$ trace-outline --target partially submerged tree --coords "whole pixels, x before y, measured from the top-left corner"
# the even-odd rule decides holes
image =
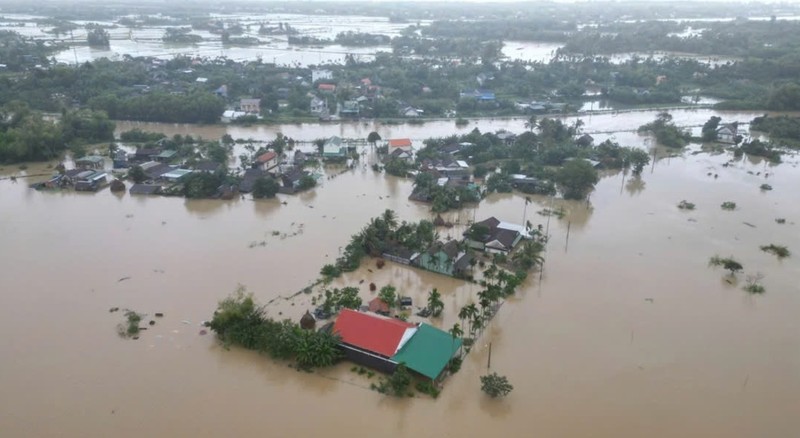
[[[493,373],[480,377],[482,391],[493,398],[503,397],[510,393],[513,389],[513,387],[505,376],[501,376],[496,373]]]
[[[791,253],[788,249],[788,247],[780,245],[771,244],[769,245],[760,246],[760,249],[765,252],[770,253],[781,259],[785,258],[790,257]]]
[[[444,304],[441,299],[441,295],[435,287],[433,290],[431,290],[428,296],[428,309],[433,317],[439,317],[444,309]]]
[[[715,255],[709,259],[709,267],[721,267],[729,271],[731,275],[735,275],[738,271],[739,272],[743,270],[743,265],[737,261],[732,257],[723,258]]]
[[[566,199],[572,199],[581,200],[585,198],[599,180],[598,173],[591,163],[581,159],[574,159],[569,161],[561,168],[557,172],[555,178],[559,185]]]

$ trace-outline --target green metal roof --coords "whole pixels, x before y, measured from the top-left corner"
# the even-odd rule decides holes
[[[404,363],[410,369],[419,373],[431,379],[436,379],[442,372],[455,353],[462,346],[462,340],[453,338],[449,333],[423,323],[411,338],[392,358],[393,362]]]
[[[177,150],[165,150],[160,153],[159,154],[154,156],[154,158],[162,158],[167,159],[171,158],[177,154]]]

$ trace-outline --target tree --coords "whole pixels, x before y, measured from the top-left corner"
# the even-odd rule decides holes
[[[412,381],[412,377],[404,363],[399,363],[393,374],[388,379],[384,388],[385,392],[387,389],[393,396],[402,397],[408,393],[408,389]]]
[[[709,267],[722,267],[726,270],[730,271],[730,274],[733,275],[743,270],[743,265],[737,261],[732,257],[723,258],[718,256],[714,256],[710,258],[709,263]]]
[[[396,292],[396,288],[392,285],[388,285],[381,288],[379,292],[378,297],[383,301],[391,308],[396,307],[398,299]]]
[[[702,126],[702,138],[704,142],[712,142],[717,140],[718,136],[717,129],[721,120],[721,118],[717,116],[713,116]]]
[[[513,387],[505,376],[501,376],[496,373],[493,373],[480,377],[482,391],[493,398],[503,397],[510,393],[513,389]]]
[[[311,330],[302,330],[298,332],[295,349],[296,360],[300,368],[307,369],[318,367],[325,367],[333,365],[341,356],[341,351],[338,347],[339,342],[339,338],[331,332],[324,330],[315,331]]]
[[[574,159],[569,161],[561,168],[557,171],[555,179],[561,187],[565,198],[570,199],[584,199],[599,180],[597,172],[590,162],[580,159]]]
[[[527,270],[533,268],[534,266],[542,264],[544,260],[540,253],[544,250],[543,244],[537,241],[526,241],[518,250],[514,252],[511,258],[513,263],[520,269]]]
[[[301,190],[306,190],[315,187],[317,183],[316,184],[316,179],[310,175],[305,175],[300,178],[298,188]]]
[[[105,48],[110,47],[110,38],[109,33],[100,27],[96,27],[87,33],[87,42],[90,47],[103,47]]]
[[[632,149],[629,153],[627,158],[628,164],[631,168],[634,175],[640,175],[644,168],[650,161],[650,157],[648,153],[640,149]]]
[[[253,185],[253,189],[252,194],[255,199],[269,198],[273,198],[278,192],[280,186],[274,178],[270,177],[263,176],[256,179]]]
[[[456,340],[462,337],[464,333],[461,327],[458,323],[455,323],[453,327],[448,331],[450,334],[452,338],[452,342],[451,357],[456,354],[455,353],[455,344]]]
[[[136,166],[132,166],[128,172],[128,177],[133,180],[133,182],[138,184],[144,182],[147,178],[147,177],[143,169],[138,165],[134,165]]]
[[[368,134],[367,138],[367,142],[370,143],[374,148],[376,145],[376,143],[382,139],[380,135],[377,132],[373,131]]]
[[[435,287],[429,294],[427,299],[428,307],[433,317],[439,317],[444,309],[444,304],[441,300],[441,295]]]
[[[537,126],[537,119],[536,115],[531,115],[525,123],[524,125],[526,129],[528,129],[531,133]]]

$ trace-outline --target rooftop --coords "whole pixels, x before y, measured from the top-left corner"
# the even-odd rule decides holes
[[[408,342],[407,341],[391,359],[398,363],[403,363],[410,369],[431,379],[436,379],[442,372],[450,360],[462,345],[462,340],[454,337],[448,333],[422,322]]]
[[[397,319],[389,318],[369,313],[364,313],[344,308],[334,324],[333,333],[341,337],[341,342],[355,347],[387,357],[395,355],[414,333],[417,329],[414,325]]]

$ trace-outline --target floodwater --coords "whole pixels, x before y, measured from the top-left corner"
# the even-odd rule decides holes
[[[375,173],[368,167],[349,170],[307,193],[264,201],[189,201],[177,198],[143,198],[109,193],[36,192],[26,184],[44,177],[0,181],[0,355],[0,428],[5,436],[68,437],[103,436],[370,436],[395,436],[788,437],[800,428],[800,299],[798,255],[780,262],[757,247],[774,242],[800,252],[797,156],[790,156],[778,167],[745,158],[723,168],[730,156],[705,154],[695,147],[682,157],[661,158],[638,179],[611,172],[600,181],[588,204],[535,197],[526,210],[522,194],[492,195],[475,208],[445,214],[447,220],[460,223],[492,216],[517,223],[525,219],[548,228],[551,236],[541,282],[536,274],[502,308],[458,373],[448,379],[439,399],[391,399],[368,389],[370,381],[351,372],[347,363],[319,374],[298,373],[284,364],[237,349],[226,351],[209,335],[199,335],[201,321],[210,318],[217,303],[242,284],[267,306],[271,316],[297,318],[311,306],[309,294],[282,300],[309,285],[367,220],[390,207],[405,221],[433,217],[426,206],[408,201],[411,181]],[[429,289],[438,288],[447,307],[439,326],[452,327],[458,307],[474,299],[478,288],[453,279],[388,263],[382,271],[369,262],[333,285],[358,285],[369,300],[368,283],[393,284],[420,305]],[[268,127],[195,127],[160,125],[165,131],[213,138],[227,131],[235,137],[272,137],[276,129],[300,140],[327,136],[363,137],[374,127],[354,124]],[[458,131],[450,121],[378,128],[382,136],[426,137],[473,129],[522,129],[522,120],[485,121]],[[115,332],[124,315],[108,312],[111,306],[164,315],[137,340],[122,340]],[[586,131],[632,130],[655,115],[632,113],[584,118]],[[491,370],[507,376],[515,389],[505,400],[490,400],[480,393],[479,376],[485,373],[491,343]],[[736,256],[746,268],[734,285],[720,272],[706,267],[709,256]],[[752,297],[740,288],[746,276],[762,273],[766,294]],[[672,112],[683,125],[701,125],[713,111]],[[536,214],[543,208],[562,206],[568,212],[562,220]],[[675,206],[682,198],[698,204],[694,212],[679,211]],[[632,145],[648,147],[647,139],[621,131]],[[26,174],[50,173],[44,165],[30,165]],[[725,119],[749,120],[753,114],[725,113]],[[22,172],[14,166],[3,166],[0,177]],[[737,202],[735,212],[720,210],[723,201]],[[757,187],[766,181],[775,189],[764,193]],[[457,236],[459,227],[439,233]]]

